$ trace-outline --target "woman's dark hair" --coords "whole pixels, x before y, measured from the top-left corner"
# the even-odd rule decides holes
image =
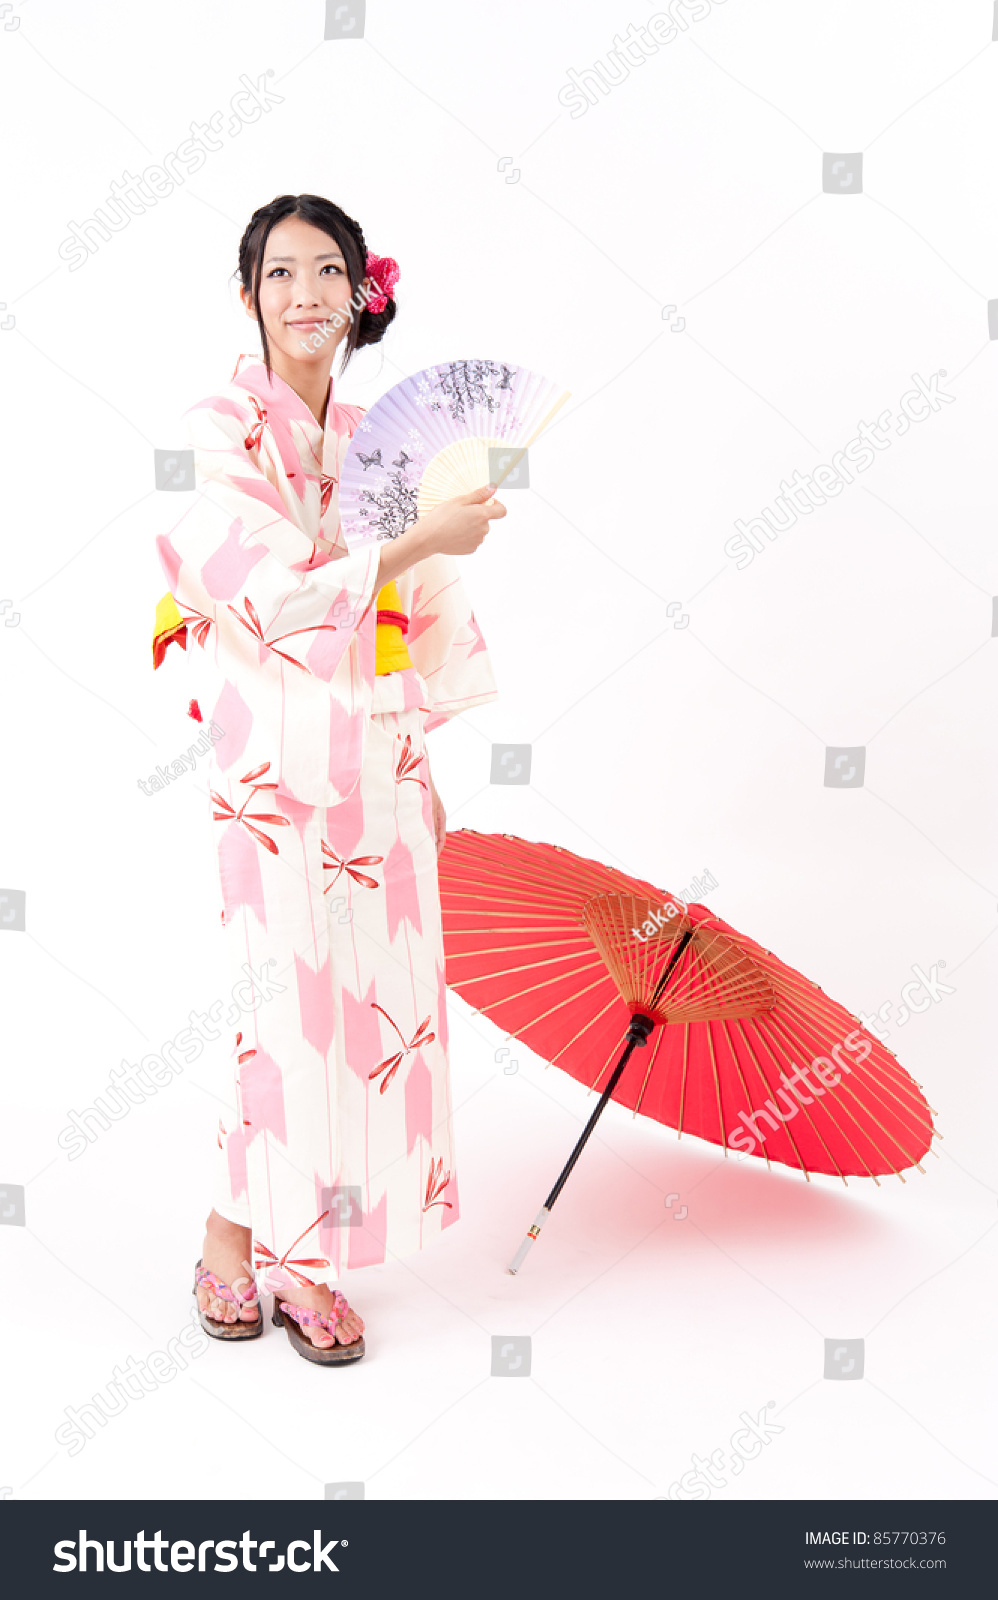
[[[269,377],[272,373],[268,340],[259,308],[259,293],[267,240],[274,226],[288,217],[299,217],[331,237],[342,251],[350,283],[352,301],[356,302],[357,289],[366,275],[367,248],[362,228],[340,208],[325,198],[311,194],[291,195],[281,195],[254,212],[241,238],[238,256],[238,276],[242,286],[250,291],[252,308],[258,320],[264,360]],[[351,315],[340,371],[344,370],[355,349],[379,342],[396,315],[396,305],[390,294],[385,309],[375,313],[366,307]]]

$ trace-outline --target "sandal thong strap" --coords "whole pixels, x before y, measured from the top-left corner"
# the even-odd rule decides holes
[[[209,1289],[214,1297],[241,1305],[249,1305],[255,1303],[259,1297],[258,1286],[253,1282],[249,1290],[244,1294],[226,1284],[213,1273],[200,1267],[196,1273],[195,1288],[205,1287]]]
[[[327,1318],[310,1309],[299,1307],[284,1301],[279,1302],[281,1311],[288,1315],[302,1328],[316,1326],[331,1334],[335,1334],[336,1328],[350,1310],[348,1303],[340,1291],[335,1291],[334,1296],[334,1308],[331,1315]]]

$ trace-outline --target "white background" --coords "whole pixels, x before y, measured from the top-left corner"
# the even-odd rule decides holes
[[[364,1482],[367,1498],[654,1499],[689,1472],[694,1454],[725,1448],[742,1412],[765,1413],[783,1428],[715,1497],[991,1497],[996,1180],[992,974],[998,867],[994,859],[994,353],[986,302],[997,295],[991,0],[728,0],[687,25],[574,119],[558,98],[569,71],[605,62],[616,34],[663,9],[640,1],[472,5],[372,0],[363,38],[323,41],[324,5],[177,1],[168,10],[27,0],[0,19],[7,225],[1,291],[4,548],[0,642],[7,777],[0,882],[27,892],[27,931],[0,940],[5,997],[1,1183],[26,1185],[26,1226],[0,1231],[7,1309],[1,1493],[15,1497],[322,1497],[326,1483]],[[153,488],[153,449],[181,445],[180,413],[227,379],[254,336],[230,280],[250,212],[281,192],[317,192],[360,219],[371,248],[401,264],[398,317],[383,347],[360,352],[335,392],[362,405],[428,362],[476,355],[523,363],[566,385],[573,399],[530,458],[531,487],[463,568],[501,688],[500,700],[435,733],[430,743],[450,824],[554,841],[679,891],[707,867],[719,886],[705,898],[856,1012],[894,1003],[888,1041],[936,1109],[943,1139],[925,1169],[882,1183],[813,1181],[718,1151],[610,1106],[521,1273],[503,1270],[593,1107],[584,1093],[451,998],[452,1066],[463,1217],[431,1249],[342,1283],[367,1323],[368,1356],[335,1378],[300,1361],[270,1325],[239,1352],[216,1345],[112,1420],[73,1458],[54,1437],[69,1407],[187,1325],[229,1037],[70,1162],[55,1140],[121,1060],[155,1051],[231,986],[220,960],[206,792],[200,771],[149,797],[138,787],[196,737],[175,650],[153,675],[152,610],[164,587],[153,539],[177,520],[178,501]],[[953,399],[739,571],[723,548],[738,520],[941,369]],[[113,181],[159,160],[269,68],[280,100],[194,175],[70,272],[57,252]],[[953,992],[903,1026],[894,1017],[912,966],[938,964]],[[533,1369],[521,1383],[490,1377],[491,1335],[531,1335]],[[826,746],[866,746],[865,784],[852,792],[823,785]],[[825,1338],[865,1338],[862,1382],[822,1378]],[[528,786],[489,785],[491,743],[532,744]],[[822,192],[822,152],[863,153],[862,192]]]

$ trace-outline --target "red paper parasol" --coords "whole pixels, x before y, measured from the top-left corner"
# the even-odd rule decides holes
[[[542,1225],[609,1097],[676,1130],[811,1173],[875,1178],[919,1165],[934,1136],[931,1112],[918,1086],[881,1042],[815,984],[707,910],[600,863],[552,845],[461,829],[449,834],[438,864],[448,985],[501,1028],[602,1096],[587,1126],[509,1269],[515,1272]],[[635,1047],[646,1049],[646,1057],[625,1071]]]

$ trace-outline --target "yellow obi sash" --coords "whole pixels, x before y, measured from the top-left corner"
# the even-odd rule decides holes
[[[378,595],[375,637],[375,672],[380,675],[410,667],[412,663],[405,641],[409,620],[402,609],[397,587],[394,581],[383,586]],[[157,604],[152,648],[154,668],[160,666],[169,643],[176,642],[186,649],[186,625],[171,594],[167,592]]]
[[[402,609],[396,583],[392,581],[384,585],[378,594],[375,639],[375,675],[382,675],[412,666],[404,635],[409,625],[409,619]]]
[[[154,670],[161,665],[168,645],[172,642],[177,642],[186,650],[186,624],[177,607],[172,594],[168,592],[157,602],[152,647]]]

